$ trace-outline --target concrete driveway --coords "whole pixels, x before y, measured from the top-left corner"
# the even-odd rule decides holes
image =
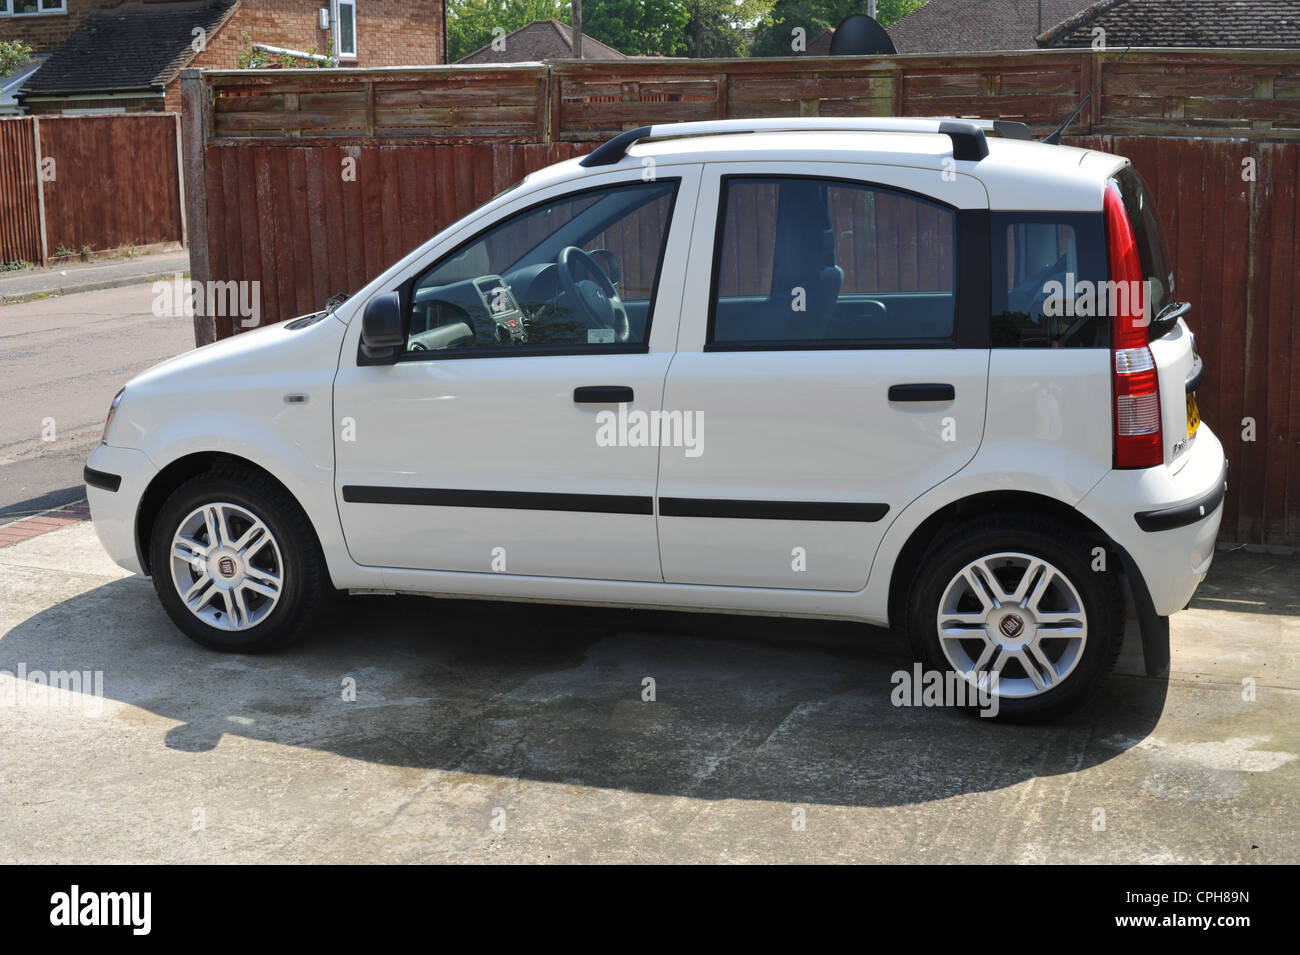
[[[306,644],[270,659],[217,655],[188,642],[164,617],[147,580],[126,576],[109,563],[83,522],[0,550],[0,861],[25,862],[838,862],[1295,862],[1300,860],[1300,560],[1222,553],[1191,609],[1174,617],[1172,678],[1146,679],[1132,629],[1119,669],[1100,699],[1062,724],[1037,728],[1004,726],[942,710],[891,707],[889,675],[909,662],[894,636],[858,626],[746,618],[379,597],[340,598],[326,625]],[[41,694],[44,673],[101,670],[104,694]],[[645,677],[656,680],[656,702],[641,700]]]

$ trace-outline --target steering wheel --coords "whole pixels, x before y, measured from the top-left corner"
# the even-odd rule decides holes
[[[580,320],[589,329],[613,329],[615,342],[626,342],[630,337],[630,322],[625,308],[616,290],[593,257],[579,247],[565,246],[557,256],[557,271],[561,288],[561,296],[566,296],[574,303],[572,307]]]

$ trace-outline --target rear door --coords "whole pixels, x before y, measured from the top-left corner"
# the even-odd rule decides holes
[[[877,545],[892,519],[919,495],[966,465],[979,446],[983,426],[988,360],[988,201],[982,185],[968,176],[931,170],[838,163],[737,163],[706,166],[684,298],[678,351],[669,370],[664,399],[666,436],[680,416],[682,440],[665,439],[660,450],[658,520],[664,580],[679,583],[854,591],[864,588]]]

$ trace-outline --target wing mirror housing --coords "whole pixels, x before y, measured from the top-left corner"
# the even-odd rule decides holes
[[[393,364],[398,360],[405,342],[401,305],[399,293],[395,291],[376,296],[369,300],[363,312],[360,351],[361,364]]]

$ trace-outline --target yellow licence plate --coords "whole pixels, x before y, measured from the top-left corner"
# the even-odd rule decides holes
[[[1200,421],[1198,406],[1195,394],[1188,394],[1186,398],[1186,408],[1187,430],[1188,437],[1194,437],[1199,427]]]

